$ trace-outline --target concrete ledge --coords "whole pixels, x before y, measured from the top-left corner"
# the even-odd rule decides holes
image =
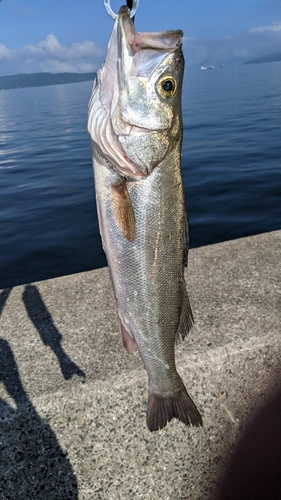
[[[281,230],[260,235],[196,249],[190,251],[187,282],[196,324],[187,340],[177,348],[177,365],[189,391],[202,413],[204,429],[189,429],[175,420],[158,433],[149,433],[145,423],[147,379],[138,353],[125,355],[119,337],[116,311],[107,268],[18,287],[0,292],[0,469],[0,498],[7,499],[132,499],[192,500],[270,498],[269,493],[262,497],[245,495],[243,474],[235,465],[235,458],[254,425],[250,417],[262,407],[268,427],[273,414],[266,414],[272,396],[281,392],[280,337],[281,286],[280,275]],[[261,492],[260,480],[269,485],[267,474],[262,477],[264,450],[254,448],[252,464],[259,458],[254,482]],[[239,486],[240,494],[228,477],[228,467]],[[223,489],[219,497],[218,484]],[[249,475],[245,485],[249,489]]]

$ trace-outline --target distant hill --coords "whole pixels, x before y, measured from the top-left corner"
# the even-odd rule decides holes
[[[268,56],[265,56],[248,61],[244,63],[245,65],[250,64],[256,64],[261,63],[272,62],[281,61],[281,53],[276,53],[278,54],[272,54]]]
[[[34,87],[73,83],[87,81],[93,81],[96,73],[61,73],[56,74],[50,73],[41,73],[25,74],[12,75],[6,76],[0,76],[0,90],[9,89],[21,88],[28,87]]]

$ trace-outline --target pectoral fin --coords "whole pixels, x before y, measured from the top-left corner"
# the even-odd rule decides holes
[[[114,215],[115,220],[118,227],[126,239],[131,242],[134,241],[136,229],[135,217],[133,208],[131,200],[128,192],[126,180],[123,180],[119,183],[111,185],[111,194],[112,204]]]

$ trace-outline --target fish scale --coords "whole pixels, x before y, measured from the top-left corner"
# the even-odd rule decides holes
[[[100,231],[115,295],[120,323],[120,330],[125,348],[131,352],[137,344],[148,375],[148,395],[147,426],[152,431],[163,427],[173,418],[177,418],[187,425],[202,425],[201,417],[176,369],[175,360],[175,343],[185,337],[193,322],[184,277],[184,267],[186,260],[188,242],[186,213],[180,164],[182,133],[181,104],[181,89],[184,63],[180,43],[182,32],[174,31],[153,34],[137,33],[126,7],[121,7],[115,22],[104,65],[97,76],[89,106],[88,130],[91,135],[96,196]],[[149,60],[149,75],[139,77],[141,60],[145,65],[147,49]],[[155,59],[153,65],[153,41],[155,41]],[[138,64],[134,65],[135,55]]]

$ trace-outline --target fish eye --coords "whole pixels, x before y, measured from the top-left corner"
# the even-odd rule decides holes
[[[177,90],[177,87],[176,82],[174,78],[170,76],[166,76],[160,80],[158,89],[161,96],[166,98],[170,98],[174,96]]]
[[[172,91],[174,86],[172,81],[170,80],[166,80],[162,83],[162,87],[165,92],[170,92]]]

